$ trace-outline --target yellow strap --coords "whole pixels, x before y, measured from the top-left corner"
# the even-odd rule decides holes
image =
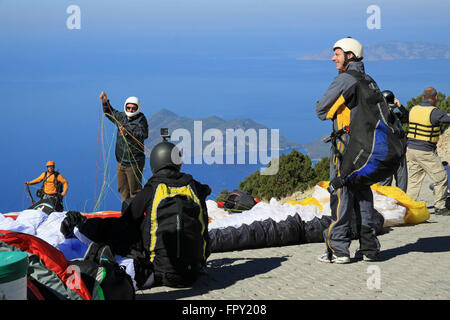
[[[151,230],[150,259],[153,263],[155,256],[155,251],[157,236],[157,230],[158,226],[157,217],[157,211],[158,207],[162,200],[169,197],[173,197],[179,195],[183,195],[191,199],[199,205],[200,211],[198,218],[202,226],[201,232],[203,236],[206,229],[205,223],[203,220],[203,216],[202,207],[198,198],[195,194],[192,189],[189,185],[181,187],[169,187],[164,184],[159,184],[156,190],[152,206],[152,211],[151,218],[152,226]],[[204,241],[203,246],[203,254],[205,257],[206,247],[206,241]]]

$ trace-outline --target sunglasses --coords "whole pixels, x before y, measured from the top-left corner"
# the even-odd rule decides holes
[[[126,106],[126,110],[129,111],[137,111],[138,107],[136,106]]]

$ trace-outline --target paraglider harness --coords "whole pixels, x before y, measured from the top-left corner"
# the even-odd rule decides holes
[[[348,134],[350,130],[348,126],[344,126],[341,130],[333,131],[330,135],[326,137],[322,140],[325,144],[331,142],[333,154],[337,156],[339,160],[342,160],[342,154],[338,149],[337,144],[337,140],[339,140],[343,142],[341,138],[343,134]]]
[[[55,171],[51,174],[54,174],[54,182],[56,190],[56,193],[57,197],[61,198],[61,194],[63,190],[63,184],[57,180],[57,178],[59,174],[59,172]],[[47,175],[48,171],[46,171],[45,174],[43,182],[41,188],[36,191],[36,196],[40,198],[43,198],[45,194],[44,190],[43,192],[44,186],[44,185],[47,180],[51,175]]]
[[[230,193],[224,203],[223,208],[228,211],[232,213],[239,213],[250,209],[257,204],[257,203],[261,201],[246,191],[240,190],[235,190]]]
[[[31,195],[28,185],[26,184],[27,192],[32,202],[32,206],[28,207],[31,209],[41,210],[49,214],[54,211],[63,211],[62,196],[61,194],[63,190],[63,184],[56,180],[60,172],[54,171],[50,176],[46,170],[43,182],[41,188],[36,191],[36,196],[42,199],[36,202]],[[55,175],[54,182],[56,189],[56,194],[48,195],[43,191],[44,185],[47,180],[53,173]]]
[[[358,107],[348,127],[346,126],[339,130],[332,133],[324,142],[332,142],[332,152],[340,161],[340,174],[331,181],[328,190],[331,193],[347,184],[355,186],[368,186],[383,180],[393,174],[397,169],[401,159],[406,151],[406,137],[398,117],[393,117],[384,97],[376,86],[370,81],[365,79],[363,74],[355,71],[345,71],[357,80],[357,103]],[[344,143],[342,135],[351,136],[348,142]],[[344,147],[342,151],[337,147],[339,141]]]

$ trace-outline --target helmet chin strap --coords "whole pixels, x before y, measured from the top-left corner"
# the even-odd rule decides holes
[[[344,61],[343,68],[338,72],[341,73],[347,71],[349,63],[353,61],[357,61],[357,60],[353,55],[353,57],[349,59],[348,56],[348,52],[344,52]]]

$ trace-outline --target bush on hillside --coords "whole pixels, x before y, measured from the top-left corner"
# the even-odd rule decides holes
[[[218,202],[224,202],[228,197],[229,192],[228,191],[227,189],[223,189],[220,193],[218,197],[217,197],[215,201]]]
[[[329,158],[325,158],[318,162],[314,168],[312,168],[312,163],[310,158],[293,149],[289,155],[282,154],[279,159],[279,169],[277,173],[273,175],[262,175],[258,170],[245,179],[239,185],[239,189],[247,191],[261,199],[269,200],[273,197],[279,199],[290,195],[297,191],[303,191],[313,186],[320,180],[328,180],[329,176]],[[271,163],[267,166],[270,167]]]

